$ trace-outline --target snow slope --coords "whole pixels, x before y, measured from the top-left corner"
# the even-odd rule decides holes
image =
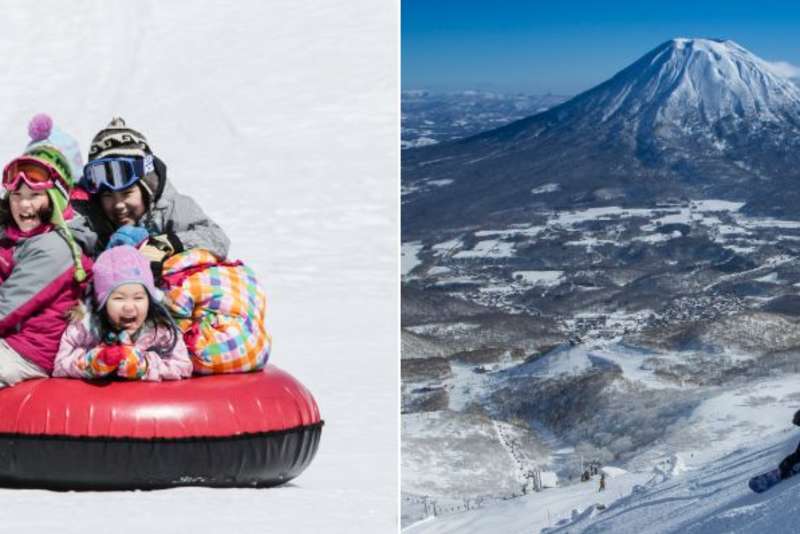
[[[504,501],[498,501],[485,507],[461,513],[428,518],[403,529],[403,533],[426,533],[445,534],[468,533],[486,533],[523,534],[539,532],[543,529],[554,526],[560,521],[567,521],[574,515],[579,515],[581,511],[597,504],[608,505],[623,495],[629,494],[634,486],[646,483],[650,476],[642,473],[619,475],[615,477],[609,476],[607,483],[609,489],[602,493],[598,492],[598,481],[594,480],[565,487],[548,489],[528,496]],[[649,532],[640,529],[639,533]]]
[[[763,379],[707,389],[701,402],[680,416],[681,422],[668,428],[665,435],[626,462],[624,472],[613,465],[602,467],[608,476],[606,491],[599,493],[597,479],[588,484],[559,480],[564,486],[505,501],[486,501],[477,509],[454,513],[447,511],[410,525],[403,532],[445,533],[535,532],[594,533],[685,533],[719,534],[730,532],[796,532],[796,513],[800,507],[792,502],[800,496],[800,480],[792,480],[761,496],[753,495],[746,484],[750,477],[773,468],[797,447],[800,433],[789,424],[798,404],[797,377],[792,374],[777,374]],[[544,357],[528,365],[528,372],[560,374],[580,369],[585,359],[602,360],[618,365],[626,382],[650,389],[668,388],[677,398],[688,387],[660,382],[647,367],[634,365],[633,354],[620,347],[608,346],[590,350],[578,347],[560,352],[561,366],[555,366]],[[438,473],[434,471],[427,476],[442,475],[446,472],[440,465]],[[578,459],[573,450],[565,458]],[[437,495],[428,488],[427,495]],[[619,418],[615,424],[626,424]],[[631,404],[631,412],[639,408]]]
[[[449,533],[479,533],[502,532],[510,533],[541,532],[549,534],[605,533],[626,534],[691,533],[695,534],[758,533],[787,534],[797,532],[797,515],[800,510],[800,479],[786,480],[762,495],[755,494],[746,486],[750,477],[773,468],[797,446],[800,436],[797,432],[779,431],[740,447],[709,463],[686,468],[680,455],[673,455],[654,465],[650,471],[629,473],[607,468],[606,491],[598,492],[598,480],[556,488],[462,513],[432,517],[405,528],[402,532]],[[711,448],[717,447],[713,442],[705,445]]]
[[[438,501],[520,494],[525,483],[525,472],[537,466],[544,467],[551,461],[548,452],[540,440],[522,428],[479,415],[444,410],[422,413],[405,414],[402,419],[402,466],[403,492],[433,497]],[[456,486],[451,480],[455,477],[462,483]]]
[[[697,470],[687,472],[682,476],[670,477],[658,484],[648,485],[619,501],[601,513],[587,514],[574,523],[545,532],[552,533],[589,533],[612,532],[621,534],[658,533],[714,534],[731,533],[751,534],[768,532],[777,534],[797,532],[797,518],[800,511],[800,479],[794,478],[783,482],[762,494],[753,494],[746,485],[753,475],[772,469],[788,454],[794,450],[800,437],[794,431],[789,438],[784,431],[745,448],[738,449],[722,458]]]
[[[232,255],[253,265],[267,291],[274,344],[272,362],[294,374],[314,393],[326,422],[318,455],[307,471],[290,484],[271,490],[216,490],[193,488],[149,492],[59,493],[0,489],[0,532],[58,531],[65,534],[113,530],[120,533],[163,532],[268,532],[390,532],[397,527],[398,473],[398,267],[397,263],[399,118],[397,2],[258,1],[78,2],[4,2],[4,28],[0,35],[0,102],[0,153],[4,162],[20,152],[27,141],[26,123],[35,112],[45,111],[81,141],[85,154],[91,137],[116,114],[144,133],[169,167],[170,178],[179,190],[190,194],[232,237]]]

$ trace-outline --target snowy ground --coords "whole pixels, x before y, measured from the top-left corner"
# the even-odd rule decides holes
[[[605,492],[599,492],[597,480],[562,488],[550,489],[526,497],[498,503],[494,506],[462,513],[429,518],[403,530],[408,533],[502,532],[511,533],[545,532],[549,534],[606,533],[634,534],[647,533],[682,533],[709,534],[770,532],[776,534],[797,532],[796,517],[799,510],[800,480],[789,479],[761,495],[753,494],[746,485],[750,477],[775,467],[780,460],[794,449],[800,436],[783,431],[752,442],[705,465],[686,469],[679,455],[666,458],[649,472],[631,473],[609,469]]]
[[[442,533],[538,532],[593,533],[637,533],[645,532],[721,534],[731,532],[796,532],[797,499],[800,494],[800,481],[791,480],[762,496],[753,495],[746,485],[750,477],[773,468],[798,445],[800,433],[789,423],[798,404],[797,375],[788,374],[709,390],[705,399],[659,441],[626,464],[630,473],[605,465],[608,476],[606,492],[598,493],[598,481],[568,485],[505,501],[486,501],[478,509],[451,512],[443,499],[442,513],[407,526],[403,532]],[[542,373],[572,372],[586,364],[589,357],[613,362],[620,367],[626,380],[651,389],[669,388],[678,392],[683,387],[659,381],[650,371],[634,364],[634,355],[621,347],[606,346],[591,350],[576,348],[560,353],[556,365],[545,357],[533,364]]]
[[[572,518],[574,509],[577,515],[587,507],[597,504],[607,505],[630,493],[635,485],[645,483],[651,476],[647,474],[627,474],[608,479],[607,491],[598,492],[598,481],[594,480],[566,487],[549,489],[528,496],[500,502],[487,507],[456,514],[432,517],[403,529],[403,533],[434,533],[438,534],[467,532],[474,533],[488,533],[501,532],[509,534],[519,534],[537,532],[544,528],[555,526],[558,522]]]
[[[800,510],[800,480],[794,478],[783,482],[763,494],[753,494],[746,485],[750,477],[773,468],[788,454],[793,451],[800,436],[783,432],[758,440],[698,469],[666,478],[660,483],[645,486],[602,512],[588,511],[575,522],[552,530],[547,533],[598,533],[611,532],[623,534],[658,533],[716,534],[731,533],[752,534],[768,532],[775,534],[788,534],[797,532],[797,515]]]
[[[623,231],[626,225],[637,226],[640,234],[630,239],[650,243],[658,243],[681,237],[681,232],[661,233],[662,225],[681,224],[712,231],[711,240],[735,252],[746,254],[753,253],[762,245],[771,244],[771,240],[758,239],[758,232],[763,230],[784,231],[777,236],[778,240],[797,241],[800,236],[794,235],[800,227],[798,221],[753,217],[740,213],[743,203],[718,200],[695,200],[685,203],[652,208],[623,208],[615,206],[557,211],[543,211],[539,214],[547,220],[541,225],[514,224],[507,228],[487,229],[474,232],[474,237],[478,239],[470,250],[464,250],[463,235],[429,246],[419,241],[403,243],[403,276],[408,280],[419,277],[410,274],[412,270],[423,263],[423,256],[432,251],[439,268],[452,267],[452,260],[482,259],[489,260],[515,257],[517,245],[539,238],[546,238],[556,231],[578,232],[582,238],[566,240],[565,245],[585,247],[589,251],[601,245],[620,246],[627,244],[605,226],[599,230],[587,229],[586,224],[600,221],[619,222],[617,230]],[[529,282],[522,271],[513,273],[514,278],[522,272],[524,282]],[[649,223],[643,225],[633,222],[640,219]],[[729,220],[730,224],[723,224],[720,216]],[[428,276],[438,274],[430,270],[426,271]],[[411,191],[403,191],[403,196]]]
[[[171,179],[181,191],[191,194],[233,239],[232,255],[253,265],[268,292],[274,348],[272,362],[297,376],[315,395],[326,423],[318,455],[307,471],[290,484],[271,490],[217,490],[190,488],[151,492],[76,493],[0,490],[0,532],[39,532],[82,533],[113,530],[117,532],[270,532],[392,532],[398,523],[398,266],[397,257],[399,169],[398,3],[293,1],[220,3],[211,1],[62,3],[51,0],[35,3],[17,1],[4,4],[4,31],[0,33],[0,96],[5,105],[0,116],[0,153],[4,161],[18,154],[27,142],[26,123],[35,112],[45,111],[81,140],[85,154],[91,136],[117,114],[144,133],[169,167]]]

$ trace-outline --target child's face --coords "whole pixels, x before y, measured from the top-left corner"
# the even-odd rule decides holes
[[[145,212],[145,207],[141,189],[136,183],[134,185],[126,189],[119,191],[105,191],[100,194],[100,202],[105,215],[118,227],[128,224],[136,224]]]
[[[44,190],[39,191],[30,189],[25,183],[21,183],[16,190],[9,192],[9,203],[12,217],[18,228],[24,232],[28,232],[40,226],[43,222],[40,217],[40,213],[47,209],[49,205],[49,197]]]
[[[116,288],[110,295],[106,304],[106,312],[113,327],[120,331],[124,330],[132,335],[141,327],[146,318],[149,306],[149,296],[143,285],[136,283],[128,283]]]

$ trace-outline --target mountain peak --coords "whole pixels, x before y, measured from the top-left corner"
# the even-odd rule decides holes
[[[700,48],[705,47],[711,49],[715,49],[725,48],[730,46],[740,49],[743,48],[733,41],[727,39],[717,38],[694,38],[676,37],[665,43],[677,49],[681,49],[694,46]]]
[[[800,89],[790,80],[781,75],[772,65],[731,40],[696,38],[675,38],[660,45],[606,82],[579,97],[583,104],[601,112],[600,120],[604,123],[620,111],[628,115],[645,113],[653,118],[654,123],[711,124],[724,118],[736,118],[759,122],[773,122],[787,116],[795,118],[800,107]]]
[[[771,65],[732,40],[678,37],[662,43],[603,83],[549,110],[457,142],[403,155],[404,179],[409,183],[446,183],[450,185],[404,199],[404,213],[418,214],[430,224],[466,225],[506,217],[505,222],[526,222],[531,205],[606,205],[610,202],[634,203],[693,198],[747,199],[750,209],[773,213],[796,212],[800,159],[800,88]],[[548,192],[530,197],[544,186]],[[493,186],[499,194],[486,195]]]
[[[703,61],[720,63],[728,61],[745,63],[774,75],[780,76],[775,70],[772,64],[762,59],[732,40],[717,38],[686,38],[678,37],[670,40],[655,48],[651,53],[656,52],[664,53],[667,49],[671,55],[683,57],[688,61]]]

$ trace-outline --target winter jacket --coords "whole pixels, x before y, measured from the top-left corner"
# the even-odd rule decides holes
[[[176,252],[196,248],[201,248],[209,250],[220,259],[227,258],[230,242],[221,228],[206,215],[191,197],[178,193],[171,184],[167,183],[162,194],[140,221],[145,228],[153,235],[167,234],[171,237],[170,242],[175,243],[175,237],[180,246],[176,247]]]
[[[225,262],[218,260],[209,250],[193,249],[168,258],[164,263],[162,284],[167,296],[165,303],[182,331],[194,365],[194,371],[199,374],[246,372],[263,368],[269,357],[271,341],[265,327],[266,297],[256,280],[253,271],[239,262]]]
[[[54,365],[53,376],[91,379],[98,377],[96,359],[99,350],[103,347],[98,332],[97,318],[88,314],[82,320],[71,322],[63,334]],[[142,367],[143,376],[136,377],[148,381],[175,380],[192,376],[192,364],[185,345],[179,333],[177,341],[171,353],[162,357],[153,347],[165,346],[170,340],[171,335],[168,329],[162,326],[158,327],[145,323],[133,343],[133,349],[140,358],[146,360],[146,365]]]
[[[66,312],[74,307],[83,294],[87,282],[78,283],[74,279],[74,263],[71,251],[66,239],[50,224],[44,224],[29,232],[22,232],[14,226],[0,230],[0,336],[18,353],[47,372],[51,373],[61,337],[67,325]],[[85,249],[93,247],[94,237],[87,229],[81,218],[75,217],[68,221],[68,225],[76,241]],[[81,260],[85,272],[91,272],[91,260],[83,255]],[[72,218],[71,210],[65,213],[65,217]]]
[[[166,165],[159,158],[154,158],[156,172],[153,179],[147,179],[148,187],[154,191],[146,211],[139,222],[153,235],[167,235],[177,252],[194,248],[205,248],[221,259],[227,258],[230,242],[223,230],[207,216],[191,197],[178,193],[167,179]],[[109,238],[116,229],[104,214],[97,201],[87,201],[85,191],[77,187],[72,197],[75,208],[90,219],[92,226],[99,236],[97,254],[103,250]]]

